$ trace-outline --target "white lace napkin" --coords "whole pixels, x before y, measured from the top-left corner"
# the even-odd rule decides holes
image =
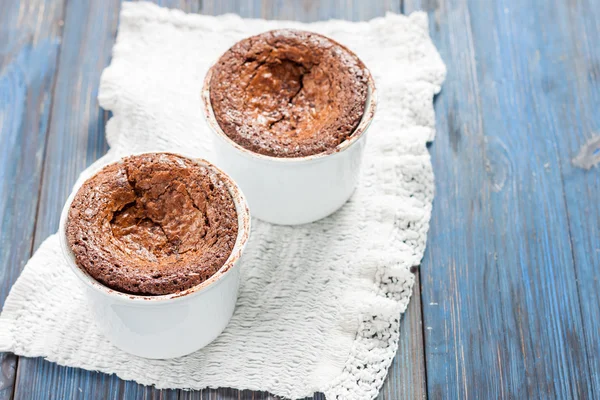
[[[104,72],[100,85],[99,104],[115,114],[106,127],[110,152],[82,174],[80,181],[104,164],[128,153],[151,150],[167,150],[212,159],[211,135],[201,115],[200,92],[204,75],[212,63],[236,41],[266,30],[287,27],[312,30],[330,36],[355,51],[373,73],[378,88],[379,106],[370,130],[360,185],[349,202],[337,213],[316,223],[295,227],[274,226],[255,219],[243,266],[239,299],[234,316],[223,334],[209,346],[189,356],[168,360],[149,360],[133,357],[117,349],[101,336],[91,318],[78,281],[63,260],[56,235],[47,239],[26,266],[7,299],[0,320],[0,350],[27,356],[40,356],[63,365],[117,374],[121,378],[162,388],[183,388],[228,387],[266,391],[295,399],[323,391],[328,398],[369,399],[377,396],[397,348],[401,315],[407,307],[414,279],[409,267],[419,264],[424,251],[433,197],[433,175],[426,143],[434,138],[433,95],[439,91],[445,75],[445,67],[429,37],[426,14],[415,13],[407,17],[393,14],[367,22],[328,21],[310,24],[276,21],[248,20],[232,15],[216,17],[186,14],[145,3],[123,3],[120,26],[111,64]]]

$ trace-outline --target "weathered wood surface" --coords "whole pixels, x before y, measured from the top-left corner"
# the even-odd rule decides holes
[[[96,99],[100,73],[109,62],[118,23],[119,1],[83,2],[68,0],[56,2],[5,0],[0,17],[0,89],[0,135],[1,144],[0,175],[3,187],[0,195],[2,218],[2,278],[0,284],[0,305],[4,302],[11,286],[31,254],[47,236],[56,231],[61,208],[78,174],[108,149],[104,139],[104,128],[108,115],[98,107]],[[270,394],[224,389],[193,392],[158,390],[102,374],[58,366],[40,359],[19,358],[18,368],[14,355],[4,355],[0,388],[2,398],[34,399],[65,398],[255,399],[273,398]],[[311,21],[333,18],[363,20],[383,15],[386,11],[401,12],[400,1],[383,0],[374,2],[348,1],[200,1],[158,1],[160,5],[213,15],[235,12],[245,17],[288,19]],[[419,290],[418,286],[402,326],[400,349],[379,398],[387,399],[425,397],[425,371]]]
[[[600,19],[600,0],[552,1],[407,0],[381,1],[171,0],[161,4],[207,15],[236,12],[243,16],[309,21],[332,18],[359,20],[394,12],[422,9],[430,15],[430,33],[448,67],[448,79],[436,103],[438,134],[430,150],[436,174],[436,194],[428,245],[414,296],[403,321],[399,351],[380,395],[381,399],[424,398],[600,398],[600,169],[585,171],[570,162],[588,141],[600,134]],[[96,104],[99,74],[109,61],[118,21],[119,1],[85,2],[74,1],[4,0],[0,14],[0,239],[1,248],[0,305],[33,250],[57,228],[59,211],[79,172],[105,152],[104,125],[108,117]],[[44,399],[49,398],[270,399],[270,394],[226,389],[191,392],[160,391],[102,374],[61,367],[39,359],[29,359],[3,355],[0,379],[0,398]]]
[[[574,167],[570,161],[590,138],[600,133],[600,53],[597,41],[600,36],[600,1],[552,1],[404,0],[404,12],[425,9],[430,17],[430,32],[448,67],[448,78],[436,105],[438,134],[431,150],[436,178],[436,196],[426,255],[421,270],[422,293],[425,334],[428,395],[433,398],[598,398],[600,394],[600,176],[598,168],[587,171]]]
[[[35,0],[24,6],[17,1],[2,2],[0,10],[0,250],[0,306],[4,304],[8,292],[31,254],[35,222],[46,142],[47,126],[52,105],[50,99],[55,80],[62,27],[63,1],[53,1]],[[13,355],[3,354],[1,358],[0,399],[8,399],[12,396],[18,359]]]

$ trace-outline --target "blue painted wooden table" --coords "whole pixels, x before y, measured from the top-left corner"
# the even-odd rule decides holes
[[[311,20],[334,18],[362,20],[392,12],[427,11],[430,17],[430,33],[448,67],[448,79],[435,104],[439,134],[430,149],[436,175],[436,194],[428,245],[409,310],[404,314],[399,352],[379,397],[383,399],[420,398],[600,398],[600,169],[573,161],[581,150],[588,150],[590,165],[600,154],[600,93],[600,0],[380,0],[374,1],[174,0],[159,2],[164,5],[207,14],[235,12],[247,17]],[[0,304],[38,244],[57,229],[59,212],[78,173],[107,150],[103,129],[109,116],[96,103],[99,75],[108,62],[118,26],[119,0],[94,1],[58,0],[2,0],[0,10]],[[193,392],[156,390],[102,374],[61,367],[45,361],[2,354],[0,398],[39,399],[101,398],[238,399],[271,398],[267,393],[240,392],[228,389]]]

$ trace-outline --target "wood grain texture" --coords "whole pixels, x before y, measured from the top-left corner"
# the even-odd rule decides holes
[[[600,135],[600,49],[597,42],[600,37],[600,0],[573,1],[568,4],[558,2],[554,4],[556,23],[562,33],[547,37],[547,45],[540,54],[540,65],[554,65],[541,79],[550,112],[554,113],[556,125],[552,132],[555,139],[559,162],[550,164],[549,168],[558,169],[562,176],[571,240],[571,246],[580,298],[588,365],[594,398],[600,397],[600,171],[598,167],[587,171],[575,167],[571,161],[583,146],[591,139]],[[550,30],[550,26],[544,26],[545,34]],[[595,151],[600,152],[598,146]]]
[[[333,19],[343,19],[357,21],[366,20],[385,15],[387,11],[399,13],[401,9],[401,0],[378,0],[372,1],[350,0],[222,0],[203,0],[202,4],[201,13],[213,15],[218,15],[226,13],[237,13],[243,17],[286,20],[293,20],[305,22]]]
[[[63,1],[32,1],[26,5],[16,0],[5,0],[0,15],[0,250],[0,307],[2,307],[9,290],[20,273],[31,253],[49,114],[51,108],[50,99],[53,87],[60,42],[61,22],[63,11]],[[13,392],[17,359],[13,354],[1,354],[0,359],[1,366],[0,383],[0,399],[10,398]]]
[[[426,256],[421,269],[428,391],[431,398],[593,398],[597,396],[598,325],[598,257],[591,259],[598,246],[598,176],[585,175],[569,166],[575,150],[598,122],[597,110],[577,98],[581,89],[587,93],[587,101],[597,100],[597,86],[591,86],[591,63],[584,56],[594,54],[584,43],[581,52],[576,51],[581,34],[569,35],[569,29],[585,30],[586,34],[598,33],[593,17],[582,15],[599,4],[567,5],[560,1],[545,2],[454,0],[405,0],[405,12],[423,8],[429,13],[431,34],[448,66],[448,78],[436,105],[438,135],[431,149],[436,179],[436,196]],[[568,68],[579,61],[579,71]],[[583,112],[590,119],[580,122]],[[589,25],[578,27],[584,18]]]
[[[404,0],[406,13],[423,7],[431,16],[430,31],[449,69],[448,79],[436,105],[438,135],[431,149],[436,177],[436,196],[427,252],[421,271],[424,325],[420,325],[420,299],[416,291],[403,322],[400,349],[379,398],[424,398],[425,378],[421,343],[425,334],[427,388],[430,398],[597,398],[600,394],[600,175],[597,168],[587,171],[574,167],[570,161],[590,138],[600,133],[600,55],[598,48],[600,0],[548,1]],[[42,171],[43,181],[34,247],[56,229],[59,211],[78,173],[105,152],[104,125],[107,117],[98,107],[95,99],[100,71],[108,64],[117,21],[118,1],[86,3],[69,0],[61,48],[62,2],[4,1],[0,18],[0,225],[2,252],[0,304],[30,254]],[[193,392],[160,391],[101,374],[61,367],[35,358],[20,361],[15,398],[45,398],[270,399],[270,394],[226,389]],[[309,21],[333,17],[356,20],[380,16],[387,10],[398,11],[399,2],[238,0],[234,1],[168,0],[161,4],[207,14],[237,12],[244,16]],[[1,364],[0,398],[10,398],[15,365],[14,357],[4,355]]]

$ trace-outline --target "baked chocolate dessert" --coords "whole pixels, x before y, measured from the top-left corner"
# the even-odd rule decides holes
[[[368,72],[357,56],[343,46],[328,38],[314,33],[294,30],[275,30],[245,39],[237,43],[222,56],[214,67],[210,83],[210,99],[216,120],[226,135],[240,145],[254,152],[275,157],[300,157],[332,151],[351,136],[362,118],[366,105]]]
[[[164,295],[186,290],[207,280],[223,266],[233,249],[238,232],[237,215],[233,199],[226,186],[213,171],[188,159],[165,153],[151,153],[124,158],[121,162],[107,166],[84,183],[76,194],[70,207],[66,227],[67,240],[75,256],[77,265],[102,284],[117,291],[139,295]]]

